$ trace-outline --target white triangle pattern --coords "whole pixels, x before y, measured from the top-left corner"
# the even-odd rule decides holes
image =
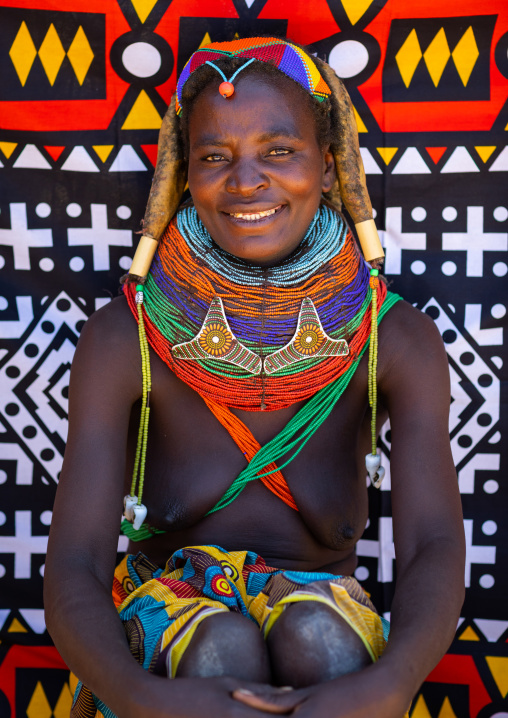
[[[62,170],[82,172],[99,172],[98,168],[88,153],[83,146],[76,146],[72,151],[62,167]]]
[[[0,630],[1,630],[6,620],[10,613],[10,609],[0,609]]]
[[[41,634],[45,632],[46,626],[44,616],[44,609],[19,609],[20,613],[26,622],[35,633]]]
[[[482,619],[474,619],[474,622],[485,636],[489,642],[496,642],[506,630],[508,627],[508,620]]]
[[[453,152],[441,170],[441,173],[456,173],[479,172],[480,170],[467,150],[464,146],[458,146]]]
[[[253,4],[256,1],[254,0],[245,0],[246,5],[250,8]]]
[[[109,171],[113,172],[146,171],[146,167],[136,153],[131,145],[123,145],[121,148],[117,156],[111,166]]]
[[[378,166],[369,150],[366,148],[360,148],[360,152],[362,157],[365,173],[366,174],[382,174],[382,170]]]
[[[52,169],[49,163],[34,144],[27,144],[17,159],[13,166],[15,168],[46,169]]]
[[[488,171],[508,171],[508,146],[503,149],[503,150],[498,156]]]
[[[431,171],[416,148],[417,147],[408,147],[394,168],[391,174],[429,174]]]

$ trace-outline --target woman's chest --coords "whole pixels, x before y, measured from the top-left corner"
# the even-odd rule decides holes
[[[190,538],[216,543],[244,535],[250,546],[261,538],[279,533],[293,541],[308,540],[337,551],[349,549],[363,533],[367,514],[365,482],[361,467],[362,441],[366,404],[365,378],[361,367],[327,418],[315,429],[306,422],[299,404],[277,412],[234,412],[232,419],[243,426],[240,434],[215,416],[199,395],[178,379],[166,367],[155,365],[143,500],[148,508],[148,524],[174,533],[191,532]],[[257,478],[250,477],[241,487],[234,501],[218,511],[212,511],[238,476],[244,474],[255,447],[268,445],[266,465],[261,467],[261,474],[280,466],[282,477],[298,510],[290,509]],[[135,443],[136,420],[133,416],[129,448]],[[283,434],[291,422],[298,424],[296,431]]]

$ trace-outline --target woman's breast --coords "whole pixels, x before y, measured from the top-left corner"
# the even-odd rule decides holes
[[[357,439],[362,417],[362,402],[341,401],[292,461],[282,471],[299,510],[288,507],[257,479],[249,483],[232,503],[217,511],[213,511],[216,504],[247,464],[245,457],[226,430],[211,413],[200,397],[184,385],[172,389],[172,401],[168,402],[159,384],[158,394],[152,402],[152,416],[149,434],[143,501],[148,509],[147,524],[167,532],[152,540],[131,546],[131,550],[141,550],[158,563],[165,563],[171,552],[185,545],[216,544],[228,550],[250,550],[260,554],[272,565],[310,570],[347,561],[351,564],[355,544],[362,534],[367,520],[367,496],[364,476],[358,476]],[[283,428],[299,408],[294,406],[284,412],[242,412],[241,418],[261,444],[265,444]],[[133,416],[129,445],[135,444],[136,422]],[[285,464],[288,455],[280,457],[278,464]]]

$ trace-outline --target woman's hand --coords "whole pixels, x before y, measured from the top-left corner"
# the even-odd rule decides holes
[[[150,690],[141,691],[142,699],[133,701],[129,706],[129,715],[124,718],[138,718],[142,715],[146,718],[205,718],[262,718],[267,712],[281,714],[289,712],[285,704],[277,704],[278,694],[284,695],[287,691],[267,685],[248,683],[229,677],[161,679],[160,677],[151,676],[154,680],[150,680]],[[259,695],[267,697],[265,701],[260,698],[259,707],[247,700],[235,700],[236,694],[242,695],[242,689],[259,691]]]
[[[301,718],[383,718],[403,718],[409,707],[409,699],[405,698],[403,692],[396,689],[396,681],[391,680],[384,669],[378,663],[367,669],[321,684],[302,689],[278,689],[253,684],[245,685],[233,692],[233,697],[240,702],[265,713],[294,714]]]

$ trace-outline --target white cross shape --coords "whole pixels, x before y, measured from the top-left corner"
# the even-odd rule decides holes
[[[392,207],[386,208],[385,223],[386,230],[379,232],[383,246],[387,249],[386,253],[385,270],[387,274],[401,274],[401,257],[403,249],[416,250],[424,250],[426,247],[426,233],[420,232],[402,232],[402,207]]]
[[[483,276],[483,251],[508,251],[508,233],[498,232],[483,232],[483,223],[484,211],[482,206],[469,206],[467,210],[467,232],[451,232],[442,234],[442,244],[443,250],[452,251],[467,251],[466,270],[467,276],[478,277]]]
[[[15,536],[0,536],[0,554],[14,554],[14,579],[25,579],[31,577],[31,557],[35,554],[45,554],[47,550],[48,536],[32,536],[31,531],[31,511],[15,511]]]
[[[465,583],[466,588],[470,587],[471,583],[471,568],[472,564],[495,564],[496,556],[496,546],[473,545],[473,519],[464,519],[464,527],[466,543]]]
[[[132,233],[130,230],[112,229],[108,229],[107,215],[107,205],[103,204],[91,204],[91,228],[68,228],[68,242],[69,246],[92,246],[93,250],[94,271],[99,271],[110,270],[109,248],[112,246],[119,246],[132,247]]]
[[[395,550],[393,540],[393,526],[391,517],[381,517],[379,520],[379,541],[364,539],[359,540],[356,547],[356,552],[358,556],[374,557],[378,559],[378,566],[377,577],[378,581],[383,583],[393,581],[393,562],[395,559]]]
[[[13,247],[14,267],[15,270],[31,270],[29,249],[33,247],[53,247],[52,229],[28,229],[27,220],[26,203],[10,203],[10,213],[11,229],[0,229],[0,244]]]

